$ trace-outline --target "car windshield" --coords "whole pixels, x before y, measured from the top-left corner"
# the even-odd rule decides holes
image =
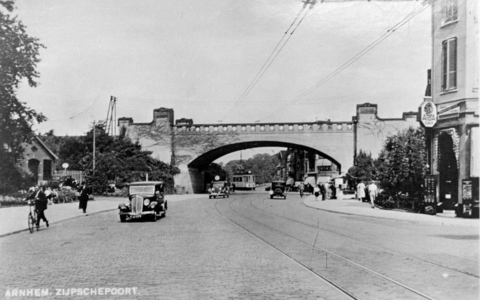
[[[130,194],[154,194],[155,192],[155,186],[151,185],[147,185],[149,186],[130,186],[129,191]]]

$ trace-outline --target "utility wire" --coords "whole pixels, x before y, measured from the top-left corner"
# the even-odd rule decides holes
[[[345,69],[352,64],[357,60],[370,51],[387,38],[397,30],[407,23],[412,19],[425,10],[429,6],[422,3],[421,5],[417,7],[400,21],[391,28],[385,33],[342,65],[334,71],[321,80],[291,101],[278,109],[263,119],[268,119],[277,114],[283,111],[288,107],[293,104],[294,104],[324,84],[336,75]]]
[[[251,91],[256,85],[263,76],[273,62],[284,47],[287,44],[293,33],[298,27],[308,13],[304,14],[286,40],[284,39],[288,34],[290,30],[294,25],[308,4],[310,4],[310,11],[315,3],[315,1],[312,3],[306,3],[300,10],[297,14],[294,20],[291,24],[267,59],[262,66],[245,90],[237,100],[234,104],[232,108],[228,110],[222,118],[223,119],[225,118],[235,110],[243,99],[245,99]]]

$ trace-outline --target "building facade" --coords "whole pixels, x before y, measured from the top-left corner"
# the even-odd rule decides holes
[[[30,143],[25,143],[22,145],[25,150],[23,154],[23,158],[18,162],[24,170],[31,172],[34,176],[34,184],[43,184],[52,179],[55,169],[55,163],[58,158],[36,135]]]
[[[432,0],[432,53],[431,98],[437,109],[437,121],[429,131],[429,146],[431,174],[435,175],[437,200],[442,204],[443,209],[451,210],[455,209],[458,217],[464,215],[473,204],[464,199],[463,181],[471,179],[478,181],[479,172],[478,153],[478,139],[479,135],[478,126],[478,79],[478,0]]]

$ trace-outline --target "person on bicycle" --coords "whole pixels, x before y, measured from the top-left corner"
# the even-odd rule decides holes
[[[44,211],[47,209],[48,201],[47,197],[45,193],[45,186],[41,186],[39,189],[34,191],[28,196],[26,200],[35,199],[35,209],[37,213],[37,217],[36,224],[37,228],[40,224],[40,219],[41,219],[45,222],[47,227],[49,227],[49,223],[45,216]]]

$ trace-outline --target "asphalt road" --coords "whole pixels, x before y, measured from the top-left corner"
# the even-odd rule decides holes
[[[199,195],[199,198],[169,203],[168,216],[155,222],[143,221],[120,223],[116,210],[61,222],[33,234],[26,232],[0,238],[0,297],[11,299],[47,298],[52,299],[310,299],[479,299],[479,242],[477,229],[451,226],[443,227],[392,220],[332,213],[306,207],[297,195],[291,195],[286,199],[270,199],[265,192],[237,192],[227,199],[208,199],[208,195]]]

